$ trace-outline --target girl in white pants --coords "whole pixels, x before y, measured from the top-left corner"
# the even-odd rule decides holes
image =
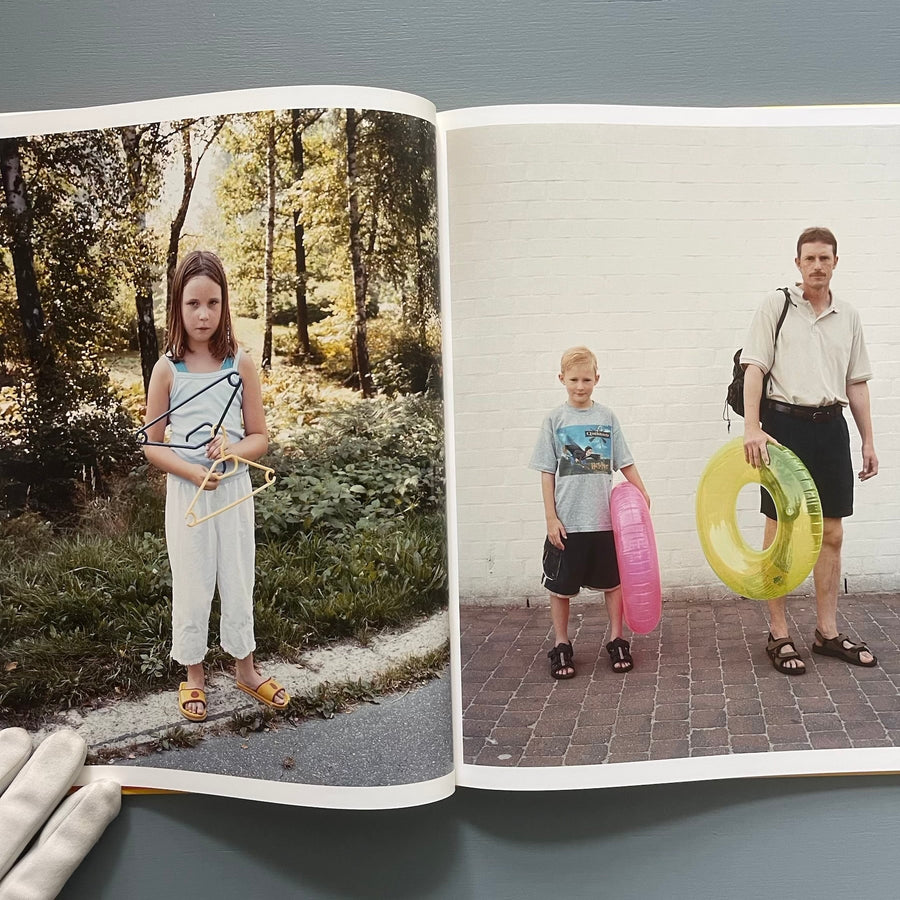
[[[217,584],[221,603],[221,640],[223,649],[235,658],[236,687],[270,707],[285,708],[290,698],[274,679],[264,677],[255,669],[252,599],[255,559],[254,518],[252,498],[189,528],[185,514],[200,485],[205,487],[192,512],[199,520],[252,492],[246,465],[224,479],[206,476],[217,458],[229,453],[253,462],[267,451],[268,441],[259,379],[251,358],[240,351],[233,335],[225,273],[219,258],[208,251],[194,251],[181,260],[174,276],[164,356],[155,365],[148,389],[145,455],[153,465],[167,473],[166,536],[173,579],[173,659],[187,667],[187,674],[179,689],[179,710],[190,721],[205,721],[207,714],[204,661],[207,650],[209,612]],[[167,424],[171,427],[170,444],[163,444]],[[204,441],[222,419],[212,440]]]

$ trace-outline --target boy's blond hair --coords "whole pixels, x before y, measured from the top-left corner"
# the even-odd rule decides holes
[[[593,368],[595,376],[598,372],[598,365],[596,357],[592,351],[588,348],[583,346],[578,346],[567,349],[562,355],[560,365],[560,371],[563,375],[570,368],[576,366],[590,364]]]

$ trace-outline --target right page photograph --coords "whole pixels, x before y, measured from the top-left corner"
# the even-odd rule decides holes
[[[716,110],[595,107],[506,107],[439,115],[446,142],[461,675],[461,785],[540,789],[817,772],[891,771],[900,768],[900,552],[897,544],[900,401],[896,234],[900,225],[900,115],[895,107]]]

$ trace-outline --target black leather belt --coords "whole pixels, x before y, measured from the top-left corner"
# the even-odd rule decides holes
[[[840,404],[834,404],[829,406],[815,407],[800,406],[773,400],[767,400],[767,405],[769,409],[783,414],[813,422],[824,422],[842,416],[844,407]]]

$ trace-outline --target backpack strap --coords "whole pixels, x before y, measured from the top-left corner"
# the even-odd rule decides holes
[[[777,339],[787,314],[789,307],[792,303],[788,286],[778,289],[785,294],[785,302],[775,330],[775,343],[777,343]]]
[[[789,308],[792,303],[790,296],[790,292],[788,286],[777,289],[785,294],[785,298],[784,305],[779,319],[777,323],[775,333],[773,345],[773,366],[774,364],[774,355],[778,337]],[[767,391],[770,378],[771,366],[770,370],[764,375],[760,400],[761,405],[767,398]]]

